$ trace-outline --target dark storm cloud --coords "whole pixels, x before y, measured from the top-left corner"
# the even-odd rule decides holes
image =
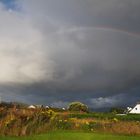
[[[3,31],[0,33],[1,39],[0,55],[2,59],[0,61],[1,67],[0,71],[1,95],[4,99],[8,100],[12,99],[35,103],[47,103],[53,105],[63,106],[74,100],[80,100],[91,105],[89,106],[95,105],[95,108],[106,107],[116,105],[123,105],[132,103],[139,99],[140,72],[140,34],[140,12],[139,8],[140,4],[139,0],[85,0],[22,0],[20,1],[16,1],[17,7],[21,7],[20,11],[10,11],[4,8],[2,3],[0,7],[1,12],[0,17],[1,19],[0,24]],[[132,101],[124,100],[126,96],[131,97]],[[136,95],[132,98],[130,95]],[[131,89],[138,89],[134,91]]]
[[[41,16],[43,20],[48,18],[49,19],[55,22],[54,24],[59,24],[63,26],[64,25],[90,26],[110,26],[115,28],[124,29],[136,32],[140,30],[140,20],[139,16],[140,10],[139,8],[140,2],[139,0],[110,0],[85,0],[87,1],[81,0],[41,0],[41,2],[36,0],[32,0],[28,1],[29,0],[23,0],[22,3],[27,12],[29,12],[36,16],[37,19],[37,16],[41,18]]]

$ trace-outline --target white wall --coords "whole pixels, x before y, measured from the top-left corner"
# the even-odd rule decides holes
[[[140,104],[138,104],[128,113],[134,114],[132,113],[136,114],[140,114]]]

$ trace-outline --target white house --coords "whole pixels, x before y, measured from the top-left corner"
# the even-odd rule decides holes
[[[49,106],[45,106],[46,110],[47,109],[51,108]]]
[[[33,109],[37,108],[33,105],[28,106],[29,109]]]
[[[129,113],[132,114],[140,114],[140,103],[137,103],[134,108],[129,108]]]

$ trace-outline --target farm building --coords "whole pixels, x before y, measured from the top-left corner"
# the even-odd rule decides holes
[[[31,105],[27,108],[31,109],[35,109],[37,108],[33,105]]]
[[[137,103],[134,108],[130,108],[129,113],[132,114],[140,114],[140,103]]]
[[[45,106],[46,110],[47,109],[51,108],[49,106]]]

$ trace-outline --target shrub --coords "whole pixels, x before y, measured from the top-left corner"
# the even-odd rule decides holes
[[[68,106],[69,111],[77,111],[88,112],[88,108],[87,105],[84,104],[80,102],[72,102],[71,104],[70,102],[69,108]]]

